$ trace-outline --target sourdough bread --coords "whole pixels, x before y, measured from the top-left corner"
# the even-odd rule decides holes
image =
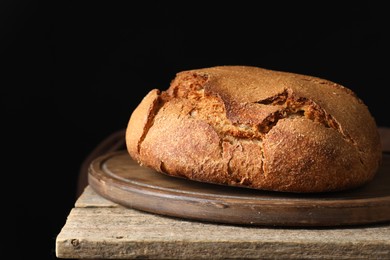
[[[247,66],[218,66],[179,72],[165,91],[153,89],[143,99],[131,115],[126,130],[126,145],[130,156],[140,164],[168,175],[203,182],[265,190],[303,193],[345,190],[365,184],[374,177],[382,158],[380,140],[375,121],[364,102],[351,90],[334,82],[316,77]]]

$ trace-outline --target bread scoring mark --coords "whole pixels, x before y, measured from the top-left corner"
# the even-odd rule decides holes
[[[153,125],[155,117],[160,109],[164,108],[164,104],[175,98],[186,98],[196,100],[204,94],[203,85],[207,78],[204,76],[195,75],[187,76],[181,80],[184,81],[173,81],[171,87],[166,91],[158,91],[158,95],[151,105],[146,123],[142,135],[141,135],[137,144],[137,153],[140,153],[141,146],[146,137],[149,130]],[[196,110],[192,111],[195,115]]]
[[[170,87],[167,91],[168,95],[173,98],[198,98],[203,95],[204,91],[204,85],[207,80],[208,79],[206,75],[201,75],[195,73],[191,74],[182,74],[177,76],[172,82]]]
[[[138,141],[137,146],[137,152],[139,155],[141,147],[141,146],[146,137],[149,130],[153,125],[154,123],[155,116],[162,107],[165,102],[164,98],[161,98],[165,96],[165,94],[163,91],[160,95],[160,90],[159,92],[158,90],[156,99],[153,101],[150,107],[149,113],[147,117],[147,122],[145,123],[144,130]]]
[[[274,96],[272,96],[268,98],[255,102],[255,103],[267,105],[281,105],[285,104],[287,99],[289,95],[288,91],[286,88],[284,91]]]
[[[272,113],[265,119],[263,123],[258,125],[258,129],[261,133],[266,134],[275,126],[280,119],[288,118],[305,117],[309,119],[314,122],[320,123],[327,128],[331,128],[337,131],[342,135],[344,139],[353,144],[355,144],[354,140],[350,136],[350,135],[343,130],[340,125],[333,116],[329,114],[314,101],[304,97],[299,97],[295,95],[291,89],[286,89],[279,94],[263,100],[255,102],[259,104],[264,104],[276,106],[281,106],[281,109],[277,110],[276,112]]]

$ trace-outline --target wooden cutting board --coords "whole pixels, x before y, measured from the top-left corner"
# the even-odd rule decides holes
[[[346,226],[379,223],[390,221],[390,155],[384,154],[383,163],[374,180],[365,186],[348,191],[316,194],[299,194],[263,191],[251,189],[203,183],[168,176],[140,166],[132,160],[126,151],[116,151],[96,158],[90,165],[88,177],[89,185],[100,195],[123,206],[148,212],[191,220],[243,225],[288,226],[314,226]]]

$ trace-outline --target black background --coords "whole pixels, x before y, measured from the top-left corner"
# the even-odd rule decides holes
[[[390,126],[390,118],[387,114],[389,57],[389,37],[388,14],[384,5],[374,1],[356,1],[346,4],[312,1],[299,4],[292,2],[221,1],[217,4],[195,1],[172,3],[164,1],[134,3],[67,1],[36,2],[32,1],[1,1],[0,6],[1,36],[1,105],[3,141],[3,199],[12,206],[6,207],[12,234],[7,239],[10,245],[5,249],[20,259],[31,257],[55,259],[55,239],[76,199],[76,185],[81,163],[96,145],[113,132],[125,128],[132,111],[148,91],[154,88],[166,89],[176,73],[182,70],[220,65],[250,65],[323,77],[351,88],[366,104],[380,126]]]

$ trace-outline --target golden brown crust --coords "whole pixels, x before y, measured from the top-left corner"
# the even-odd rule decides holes
[[[166,91],[152,90],[132,113],[126,132],[126,143],[130,155],[141,164],[166,174],[198,181],[267,190],[293,192],[318,192],[342,190],[362,185],[373,178],[379,166],[382,156],[379,136],[374,119],[365,105],[351,90],[333,82],[314,77],[247,66],[220,66],[179,72]]]

